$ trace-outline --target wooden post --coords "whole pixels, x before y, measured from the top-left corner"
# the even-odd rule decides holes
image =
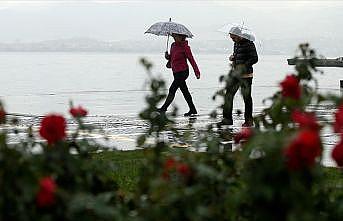
[[[315,66],[318,67],[343,67],[343,57],[338,57],[340,58],[332,59],[314,59],[313,61]],[[288,65],[296,65],[297,61],[305,60],[303,59],[299,59],[299,60],[292,58],[294,59],[287,59]],[[342,91],[343,93],[343,80],[340,80],[340,88]]]

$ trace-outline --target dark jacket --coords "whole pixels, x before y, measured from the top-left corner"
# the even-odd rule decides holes
[[[247,74],[253,73],[253,69],[252,65],[257,63],[258,61],[258,57],[257,52],[255,46],[253,42],[245,39],[244,39],[239,42],[235,42],[234,45],[234,50],[233,57],[234,55],[233,62],[233,66],[236,67],[237,65],[244,64],[247,69]]]

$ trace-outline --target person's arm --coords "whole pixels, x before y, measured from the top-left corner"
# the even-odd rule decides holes
[[[170,60],[171,59],[171,55],[174,45],[174,43],[172,43],[170,47],[170,52],[169,54],[167,50],[165,53],[165,58],[166,60]]]
[[[235,66],[236,61],[235,63],[236,57],[237,43],[234,43],[233,52],[231,56],[229,57],[233,59],[231,60],[230,58],[230,62],[231,61],[233,66]]]
[[[251,43],[250,45],[249,43],[248,57],[250,57],[246,60],[245,64],[248,66],[252,66],[252,65],[257,63],[258,61],[258,56],[255,45],[253,44],[255,43]]]
[[[185,53],[187,58],[191,64],[195,73],[196,76],[199,80],[200,76],[200,72],[198,67],[192,54],[191,50],[189,46],[186,46],[185,49]]]
[[[166,67],[170,69],[171,67],[172,69],[171,64],[171,56],[173,49],[174,43],[172,43],[170,50],[170,55],[167,50],[165,53],[165,58],[168,62],[167,61]]]

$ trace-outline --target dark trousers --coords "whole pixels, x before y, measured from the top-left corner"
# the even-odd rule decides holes
[[[190,110],[196,110],[190,93],[187,86],[186,81],[189,75],[189,71],[188,69],[186,70],[181,72],[173,73],[174,77],[174,80],[171,85],[169,89],[169,92],[164,104],[163,105],[161,108],[161,110],[166,111],[174,99],[175,98],[175,94],[178,88],[180,88],[181,92],[182,92],[185,99],[188,105]]]
[[[252,121],[253,102],[252,100],[251,91],[252,81],[252,77],[250,78],[232,78],[232,80],[229,84],[226,90],[224,107],[223,108],[223,118],[232,121],[233,100],[235,95],[239,88],[240,86],[241,88],[241,94],[242,94],[245,105],[245,114],[244,112],[245,121]]]

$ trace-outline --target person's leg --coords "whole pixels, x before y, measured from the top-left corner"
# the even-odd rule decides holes
[[[180,82],[179,86],[181,91],[182,92],[185,99],[189,107],[189,112],[184,115],[198,114],[197,113],[197,111],[193,102],[192,97],[190,93],[186,83],[186,79],[188,78],[189,72],[185,73],[182,79]]]
[[[232,77],[231,82],[227,85],[224,103],[223,108],[223,123],[225,124],[232,125],[233,123],[232,115],[233,105],[233,100],[235,95],[239,88],[239,79]]]
[[[245,111],[244,113],[245,121],[244,125],[247,126],[252,126],[253,124],[253,119],[252,115],[253,109],[253,102],[251,94],[252,78],[243,78],[241,82],[241,91],[245,105]]]
[[[171,85],[169,89],[169,91],[166,99],[164,103],[160,109],[159,110],[159,111],[164,112],[166,112],[170,104],[171,104],[175,97],[175,94],[177,90],[179,87],[180,80],[176,78],[175,77],[174,75],[174,80]]]

